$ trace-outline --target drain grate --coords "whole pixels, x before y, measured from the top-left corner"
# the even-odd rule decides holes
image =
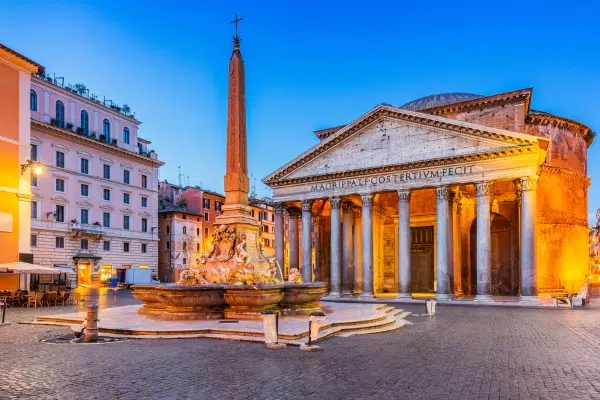
[[[41,340],[42,343],[57,344],[93,344],[91,343],[85,343],[83,337],[77,339],[74,334],[68,334],[61,336],[56,336],[45,338]],[[99,336],[97,340],[96,344],[113,343],[127,340],[128,339],[119,338],[105,337]]]
[[[237,320],[222,320],[218,322],[220,323],[218,324],[226,324],[235,323],[239,323],[239,321]]]

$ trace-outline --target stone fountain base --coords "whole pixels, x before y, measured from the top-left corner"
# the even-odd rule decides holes
[[[144,303],[138,312],[151,317],[163,320],[197,320],[226,319],[259,320],[263,310],[281,310],[283,315],[307,315],[314,311],[321,311],[321,305],[319,301],[325,294],[326,284],[321,282],[303,284],[287,284],[250,286],[234,285],[223,286],[209,285],[179,285],[175,284],[133,285],[132,296]]]

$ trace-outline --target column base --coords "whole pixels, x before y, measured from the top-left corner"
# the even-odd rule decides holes
[[[342,294],[343,297],[352,297],[353,295],[354,294],[350,291],[343,291]]]
[[[341,292],[337,291],[332,291],[330,292],[329,292],[328,296],[333,297],[341,297]]]
[[[375,297],[374,293],[362,293],[359,295],[359,299],[365,299],[369,300],[370,299],[374,299]]]
[[[412,294],[410,293],[399,293],[396,297],[396,299],[412,299]]]
[[[493,297],[489,295],[476,295],[474,299],[475,302],[480,302],[493,303],[494,301]]]
[[[449,294],[439,294],[439,293],[435,295],[435,299],[438,301],[451,301],[453,298],[453,296]]]
[[[519,300],[519,304],[526,305],[530,305],[534,306],[541,305],[541,301],[539,297],[540,296],[527,296],[521,295]]]

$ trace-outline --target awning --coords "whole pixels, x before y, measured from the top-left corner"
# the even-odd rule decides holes
[[[60,270],[60,273],[74,273],[75,271],[73,267],[71,266],[65,265],[61,265],[55,264],[54,267]]]
[[[50,267],[22,262],[11,262],[13,263],[0,264],[0,272],[18,273],[37,274],[60,274],[61,270],[57,268]]]

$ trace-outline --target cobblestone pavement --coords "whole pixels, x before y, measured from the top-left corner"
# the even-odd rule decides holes
[[[0,328],[0,399],[184,399],[530,399],[600,399],[600,305],[591,308],[579,310],[548,310],[446,306],[439,306],[435,317],[414,316],[407,318],[414,323],[396,332],[330,339],[321,343],[323,352],[306,353],[294,348],[279,351],[269,350],[258,344],[202,339],[162,340],[135,340],[106,344],[42,344],[39,339],[69,332],[65,328],[24,325],[16,322],[32,320],[35,315],[72,311],[73,307],[54,307],[39,309],[8,309],[7,318],[13,325]],[[103,307],[134,303],[127,291],[109,292],[96,298]],[[420,313],[423,307],[410,305],[402,308]]]

